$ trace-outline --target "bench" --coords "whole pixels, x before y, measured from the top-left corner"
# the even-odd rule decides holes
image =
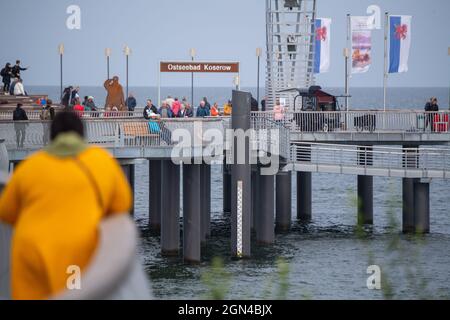
[[[149,122],[125,122],[121,124],[121,135],[123,138],[124,145],[129,146],[138,146],[155,145],[159,145],[160,133],[152,132],[150,131]]]

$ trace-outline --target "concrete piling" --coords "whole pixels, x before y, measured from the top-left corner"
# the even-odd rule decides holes
[[[161,226],[161,204],[162,200],[161,195],[161,172],[162,160],[150,160],[149,163],[149,227],[151,232],[156,234],[160,234]]]
[[[196,190],[201,194],[200,204],[201,202],[201,242],[204,243],[206,242],[206,239],[210,237],[210,230],[211,208],[211,166],[206,164],[200,164],[200,188]]]
[[[223,165],[223,212],[226,213],[231,213],[231,171],[228,165],[224,164]]]
[[[358,209],[358,222],[357,220],[358,225],[373,225],[373,176],[368,176],[358,175],[357,180]]]
[[[420,182],[420,180],[415,178],[402,178],[402,198],[403,202],[402,215],[402,231],[405,233],[415,233],[414,202],[414,185],[416,182]],[[417,147],[405,145],[403,148],[403,168],[419,168],[419,156]]]
[[[134,215],[134,206],[135,182],[135,164],[131,163],[126,163],[128,164],[122,164],[121,166],[124,173],[128,181],[132,191],[132,207],[129,214]]]
[[[200,210],[201,196],[198,187],[201,183],[200,165],[190,164],[185,164],[183,167],[183,257],[185,262],[197,263],[201,261],[201,208]]]
[[[429,181],[420,182],[422,181],[415,181],[414,184],[414,216],[415,232],[419,234],[430,233],[430,212],[429,185]]]
[[[297,219],[303,222],[310,222],[312,218],[312,176],[311,172],[297,172]]]
[[[179,224],[180,212],[180,166],[175,164],[170,160],[163,160],[161,167],[161,175],[162,181],[161,186],[162,194],[164,198],[161,204],[161,250],[163,255],[170,256],[178,255],[179,251],[180,235],[180,228]]]
[[[357,221],[358,225],[373,225],[373,177],[365,175],[358,175],[357,180]],[[363,167],[373,166],[373,147],[358,147],[358,166]]]
[[[291,225],[291,212],[292,193],[291,195],[292,187],[292,181],[290,172],[279,172],[276,177],[276,232],[284,232],[289,230]]]
[[[256,240],[258,244],[266,245],[274,243],[275,236],[274,233],[274,211],[275,207],[274,194],[274,184],[275,180],[273,175],[260,175],[259,178],[260,190],[259,195],[260,199],[263,199],[264,203],[261,204],[259,213],[256,218],[258,221],[256,225],[257,226],[256,233]]]
[[[251,170],[249,148],[249,139],[245,137],[245,142],[242,147],[238,142],[238,138],[234,136],[232,145],[234,158],[231,167],[232,182],[231,185],[231,201],[232,205],[231,210],[231,251],[233,256],[240,257],[250,257],[251,251],[250,241],[251,237],[250,217],[251,213]],[[250,93],[234,90],[232,101],[233,105],[232,122],[232,129],[247,131],[250,127],[250,103],[251,97]]]

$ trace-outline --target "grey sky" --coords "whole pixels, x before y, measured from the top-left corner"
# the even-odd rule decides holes
[[[0,30],[4,30],[0,56],[0,63],[14,62],[17,57],[32,68],[23,75],[27,85],[59,85],[59,62],[57,47],[62,41],[65,45],[65,84],[101,85],[106,76],[104,48],[112,47],[111,72],[124,78],[125,70],[124,45],[128,44],[133,51],[130,61],[130,86],[155,86],[157,82],[157,64],[160,59],[188,59],[189,47],[197,48],[198,60],[237,60],[241,62],[241,85],[246,86],[256,86],[256,47],[265,47],[265,0],[259,0],[101,0],[21,0],[7,1],[1,0],[0,5]],[[318,17],[332,17],[332,65],[329,73],[318,76],[317,82],[324,86],[342,86],[344,65],[342,54],[346,36],[346,14],[366,15],[367,5],[378,4],[382,11],[413,16],[412,33],[412,48],[408,73],[390,76],[389,86],[448,86],[450,81],[450,58],[446,52],[450,44],[450,0],[377,0],[318,0]],[[374,34],[374,62],[369,73],[352,77],[351,86],[382,86],[383,52],[383,30],[377,30]],[[199,86],[232,86],[232,75],[198,75],[195,83]],[[66,25],[66,8],[73,3],[81,7],[81,30],[67,30]],[[162,86],[190,86],[190,75],[163,75]],[[261,68],[264,75],[264,62]]]

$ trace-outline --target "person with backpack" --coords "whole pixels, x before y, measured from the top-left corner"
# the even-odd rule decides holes
[[[11,81],[12,73],[11,63],[7,63],[4,68],[0,71],[0,76],[1,74],[3,85],[3,92],[7,94],[9,93]]]
[[[25,110],[22,108],[22,104],[18,103],[16,108],[13,113],[14,128],[16,133],[16,138],[17,148],[23,148],[26,134],[26,128],[27,124],[22,122],[24,121],[28,121],[28,117]]]

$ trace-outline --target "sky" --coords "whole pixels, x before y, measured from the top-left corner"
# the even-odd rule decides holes
[[[129,60],[129,86],[156,86],[158,82],[158,64],[160,60],[186,60],[190,58],[188,49],[196,48],[198,60],[221,61],[241,61],[241,86],[246,87],[256,87],[257,62],[255,53],[257,47],[265,48],[265,0],[94,0],[16,0],[12,1],[0,0],[0,30],[4,30],[0,51],[0,65],[20,59],[23,65],[31,68],[23,74],[26,85],[59,85],[59,65],[58,44],[64,43],[64,84],[99,86],[106,78],[105,48],[112,48],[111,73],[120,77],[123,83],[125,75],[125,59],[123,48],[127,45],[133,50]],[[382,13],[388,11],[392,14],[412,15],[412,44],[408,73],[391,75],[388,82],[390,87],[447,87],[450,83],[450,57],[447,52],[450,45],[450,0],[317,0],[317,17],[330,17],[332,21],[331,39],[332,53],[330,72],[317,76],[317,83],[325,87],[342,87],[344,79],[344,63],[342,52],[346,44],[346,14],[365,15],[368,6],[374,4],[380,6]],[[373,34],[373,64],[369,73],[353,76],[350,85],[356,87],[380,87],[383,82],[383,30],[376,30]],[[233,75],[202,74],[196,76],[196,86],[232,86]],[[70,5],[78,5],[81,10],[81,30],[69,30],[65,24],[69,15],[65,12]],[[161,86],[190,86],[190,75],[162,74]],[[265,64],[262,60],[261,69],[263,80]]]

